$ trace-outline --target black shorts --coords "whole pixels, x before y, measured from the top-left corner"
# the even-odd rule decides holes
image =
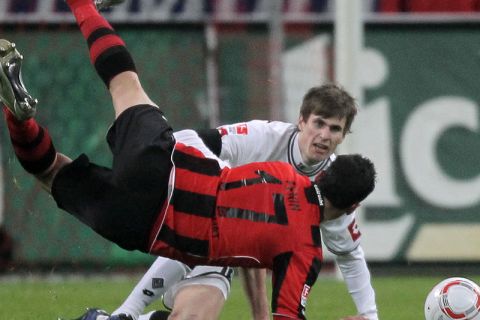
[[[120,115],[108,132],[107,140],[113,156],[112,169],[96,165],[90,162],[87,156],[82,155],[70,164],[61,169],[53,181],[52,194],[59,207],[70,213],[107,239],[116,243],[125,249],[147,251],[149,234],[155,220],[167,196],[169,175],[172,167],[171,156],[175,142],[172,129],[158,108],[148,105],[139,105],[128,109]]]

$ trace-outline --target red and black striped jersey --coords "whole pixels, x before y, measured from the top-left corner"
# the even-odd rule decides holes
[[[322,257],[319,225],[321,221],[321,208],[323,201],[317,187],[307,178],[295,172],[294,168],[287,163],[279,162],[254,163],[234,168],[221,168],[217,160],[205,157],[197,148],[178,143],[172,155],[174,164],[173,189],[168,203],[165,207],[164,213],[158,220],[152,234],[151,253],[176,259],[192,265],[201,264],[252,267],[265,267],[273,270],[273,287],[272,302],[274,314],[298,318],[303,318],[307,294],[318,276]]]

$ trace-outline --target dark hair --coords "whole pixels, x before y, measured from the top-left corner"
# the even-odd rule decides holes
[[[306,122],[311,114],[319,115],[326,118],[330,118],[335,117],[340,119],[345,118],[346,122],[343,134],[349,133],[354,119],[357,113],[357,107],[354,98],[351,97],[350,94],[340,87],[334,84],[327,84],[320,86],[311,88],[305,95],[300,110],[300,114]]]
[[[353,205],[362,201],[374,190],[376,178],[376,172],[373,163],[369,159],[358,154],[340,155],[336,159],[318,180],[315,182],[319,187],[321,194],[332,203],[333,206],[339,209],[348,209]]]

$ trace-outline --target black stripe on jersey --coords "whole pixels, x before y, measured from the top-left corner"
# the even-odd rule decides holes
[[[286,252],[279,255],[275,256],[273,260],[273,264],[272,273],[274,274],[272,286],[272,313],[276,313],[278,306],[278,300],[281,288],[284,280],[286,276],[290,260],[293,254],[292,252]]]
[[[304,189],[307,202],[312,204],[319,205],[319,199],[315,188],[312,182],[312,185]],[[323,207],[323,204],[322,205]]]
[[[324,203],[320,204],[319,200],[319,196],[313,184],[313,182],[311,186],[304,189],[307,202],[319,206],[320,214],[320,222],[324,220],[324,212],[323,207],[324,209]],[[323,198],[321,202],[324,202]]]
[[[277,220],[277,223],[283,225],[287,225],[288,223],[288,219],[286,210],[284,202],[284,196],[281,194],[274,194],[274,206],[275,216]]]
[[[305,197],[307,198],[307,202],[313,204],[318,204],[318,201],[317,194],[315,191],[315,189],[312,184],[310,187],[306,188],[305,189]]]
[[[204,257],[208,256],[209,248],[209,241],[205,240],[196,239],[179,235],[173,230],[164,224],[161,229],[159,234],[156,240],[162,241],[166,243],[171,247],[175,249],[185,253]]]
[[[221,184],[220,189],[223,190],[228,190],[262,183],[271,184],[280,184],[283,182],[282,181],[266,172],[262,170],[256,170],[255,173],[259,176],[258,178],[244,179],[236,181],[224,183]]]
[[[213,159],[207,158],[202,158],[191,155],[178,150],[175,150],[173,154],[173,160],[176,167],[188,170],[193,172],[210,176],[220,176],[220,167],[217,161]]]
[[[311,227],[312,241],[315,247],[321,247],[321,237],[319,225],[312,225]]]
[[[288,225],[288,218],[286,213],[286,209],[284,203],[284,199],[283,195],[279,194],[274,194],[274,207],[275,215],[266,214],[268,213],[257,212],[250,210],[235,208],[223,207],[219,206],[218,209],[219,215],[224,217],[231,218],[235,218],[247,220],[255,222],[272,223],[283,225]]]
[[[305,280],[304,285],[306,285],[311,289],[314,284],[315,283],[321,269],[321,261],[317,258],[316,257],[312,259],[312,260],[307,277]],[[305,305],[302,305],[302,303],[299,303],[298,308],[298,314],[297,314],[300,319],[305,319]]]
[[[311,287],[312,286],[313,286],[316,281],[321,269],[321,261],[316,257],[312,259],[312,261],[307,278],[305,282],[305,283]]]
[[[175,189],[172,196],[171,203],[176,211],[180,211],[184,213],[199,216],[210,218],[214,216],[215,209],[216,197],[192,192],[179,189]]]
[[[218,129],[198,129],[200,130],[196,130],[198,135],[202,140],[205,144],[215,155],[220,156],[222,148],[222,144],[221,135]]]

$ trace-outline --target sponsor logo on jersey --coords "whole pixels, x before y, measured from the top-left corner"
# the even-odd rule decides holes
[[[218,129],[220,133],[221,136],[230,135],[247,135],[248,133],[248,127],[246,123],[242,123],[242,124],[223,126]]]

